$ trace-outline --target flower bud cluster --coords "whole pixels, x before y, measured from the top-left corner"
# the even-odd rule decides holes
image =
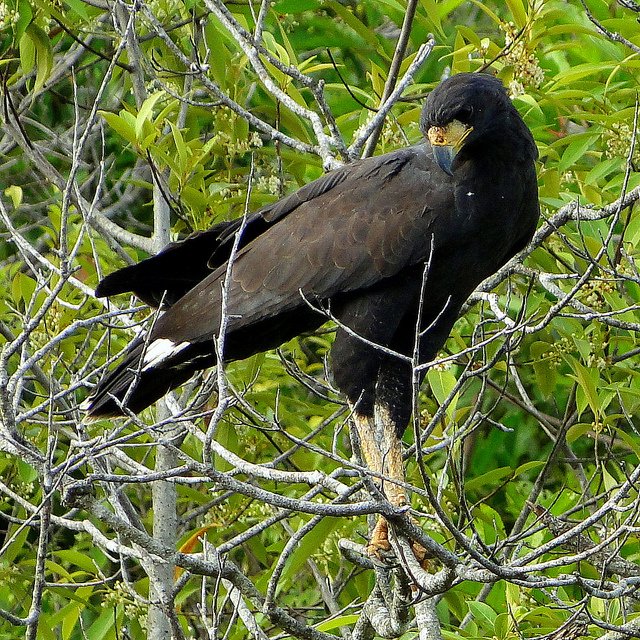
[[[631,147],[632,137],[632,126],[626,122],[615,122],[611,124],[608,134],[605,137],[605,153],[607,157],[612,158],[617,157],[628,158]],[[637,131],[634,152],[632,160],[636,163],[640,162],[640,131]]]
[[[535,54],[530,50],[525,33],[520,35],[513,22],[501,23],[501,28],[505,35],[505,62],[514,68],[514,78],[509,84],[509,91],[512,98],[525,93],[527,88],[538,89],[544,81],[544,73]]]
[[[6,2],[0,2],[0,30],[12,27],[16,25],[19,19],[19,12],[14,8],[9,7]]]

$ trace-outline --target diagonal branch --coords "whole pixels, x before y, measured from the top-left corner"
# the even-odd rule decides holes
[[[383,104],[387,101],[395,88],[399,73],[401,64],[405,55],[418,3],[418,0],[409,0],[406,9],[400,34],[398,39],[389,71],[380,102]],[[373,154],[383,127],[384,120],[380,120],[371,133],[361,157],[368,157]]]

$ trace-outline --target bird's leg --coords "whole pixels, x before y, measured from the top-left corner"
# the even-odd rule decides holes
[[[408,503],[407,493],[404,488],[405,477],[401,442],[396,424],[387,408],[381,405],[376,404],[374,417],[361,415],[357,411],[353,411],[353,418],[360,442],[361,451],[366,464],[371,470],[385,477],[380,481],[382,491],[393,506],[402,507]],[[377,521],[372,532],[369,547],[370,554],[377,557],[391,549],[388,537],[388,522],[381,516]],[[413,540],[411,546],[416,558],[423,567],[428,558],[426,549]]]
[[[374,428],[375,438],[380,450],[381,458],[381,474],[394,481],[382,480],[382,489],[392,505],[399,507],[408,504],[408,497],[403,485],[405,481],[402,446],[396,423],[393,419],[389,410],[385,406],[375,403]]]
[[[361,451],[366,464],[374,473],[404,483],[404,471],[402,455],[402,446],[394,424],[385,408],[376,407],[375,417],[361,415],[357,411],[353,411],[353,418],[360,442]],[[384,518],[379,518],[373,530],[369,546],[370,553],[377,556],[382,552],[391,550],[388,540],[388,524]],[[404,506],[408,502],[407,495],[402,485],[386,479],[380,479],[381,489],[391,504],[398,507]]]

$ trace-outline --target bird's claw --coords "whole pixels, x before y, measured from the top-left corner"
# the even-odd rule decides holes
[[[411,541],[411,549],[414,556],[422,568],[426,571],[430,571],[431,566],[432,557],[424,546],[415,541]]]
[[[379,518],[372,532],[370,541],[367,547],[367,554],[374,564],[383,565],[387,567],[393,563],[394,553],[389,540],[389,535],[388,522],[383,518]],[[432,558],[427,549],[415,541],[411,541],[411,549],[417,561],[423,569],[429,570]]]
[[[372,560],[382,562],[387,558],[392,554],[392,550],[388,535],[388,522],[383,518],[379,518],[376,523],[372,532],[370,541],[367,547],[367,553]]]

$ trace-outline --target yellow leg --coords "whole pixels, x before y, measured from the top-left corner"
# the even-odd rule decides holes
[[[362,455],[368,468],[374,472],[395,480],[404,481],[404,472],[401,443],[395,432],[395,428],[384,412],[376,412],[375,420],[369,417],[363,416],[354,411],[353,416],[354,422],[359,438]],[[391,547],[388,540],[388,526],[385,518],[379,518],[372,532],[369,548],[369,553],[377,557],[383,552],[389,551]],[[376,478],[375,481],[380,483],[381,489],[391,504],[395,506],[404,506],[407,502],[407,496],[403,487],[392,481]]]
[[[402,457],[402,446],[387,412],[383,410],[376,410],[375,420],[358,414],[354,411],[353,418],[360,441],[360,445],[365,464],[375,473],[403,483],[404,479],[404,469]],[[389,501],[395,506],[404,506],[407,502],[407,496],[403,487],[395,482],[387,480],[377,481],[381,482],[381,489]]]
[[[354,411],[352,415],[359,439],[362,454],[365,464],[374,472],[382,475],[391,480],[375,480],[380,482],[382,491],[392,505],[399,507],[406,505],[408,501],[407,493],[402,485],[390,479],[404,483],[405,477],[401,442],[396,433],[396,427],[387,410],[382,407],[376,407],[375,419],[361,415]],[[391,549],[388,538],[388,522],[383,518],[379,518],[372,532],[369,548],[369,553],[379,558],[381,553]],[[427,551],[416,542],[412,542],[412,548],[415,556],[422,565],[427,559]]]

